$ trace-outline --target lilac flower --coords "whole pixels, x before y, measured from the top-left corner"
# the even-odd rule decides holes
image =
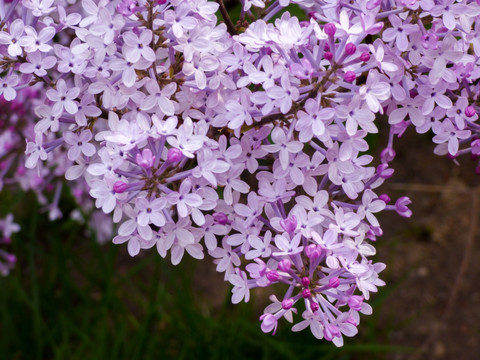
[[[13,57],[18,56],[22,54],[22,49],[20,44],[20,40],[24,32],[24,22],[20,19],[15,19],[10,25],[9,32],[0,31],[0,44],[8,45],[8,54]]]
[[[68,158],[73,161],[75,160],[82,154],[86,156],[91,156],[95,154],[96,150],[94,145],[88,142],[92,139],[92,134],[90,130],[86,130],[78,134],[68,131],[64,133],[64,139],[66,143],[70,146],[68,153]]]
[[[7,101],[11,101],[15,99],[17,94],[15,87],[18,84],[19,80],[18,76],[14,75],[10,76],[5,79],[0,78],[0,95],[4,95],[3,96]]]
[[[78,111],[78,107],[75,101],[72,101],[77,98],[80,93],[80,88],[75,87],[68,89],[66,83],[63,79],[59,79],[56,85],[56,89],[51,89],[46,92],[48,99],[54,102],[52,110],[54,115],[61,115],[64,109],[70,114],[74,114]]]
[[[55,66],[57,58],[53,56],[48,56],[43,59],[39,52],[32,52],[27,55],[28,63],[22,63],[20,66],[20,71],[28,74],[33,73],[38,76],[42,77],[46,75],[48,70]]]
[[[232,292],[232,303],[236,304],[243,300],[246,302],[248,302],[250,298],[250,295],[246,273],[243,271],[231,275],[228,279],[229,282],[234,285]]]

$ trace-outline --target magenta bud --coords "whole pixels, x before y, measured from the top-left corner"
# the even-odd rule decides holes
[[[379,197],[379,199],[383,201],[387,204],[391,201],[390,197],[386,194],[381,194]]]
[[[356,311],[360,311],[363,303],[363,297],[361,296],[355,295],[351,295],[348,300],[348,304],[350,308]]]
[[[360,60],[364,62],[368,62],[370,59],[370,54],[367,52],[363,52],[360,56]]]
[[[323,333],[324,331],[324,336],[327,341],[332,341],[333,339],[334,338],[340,336],[340,332],[336,326],[335,325],[327,324],[324,328]]]
[[[354,54],[356,51],[356,47],[354,43],[349,42],[349,43],[346,44],[345,48],[345,52],[350,55]]]
[[[393,175],[394,171],[394,169],[388,167],[388,164],[384,163],[378,166],[376,170],[377,175],[384,179],[388,179],[389,178]]]
[[[297,220],[294,214],[290,218],[282,219],[280,222],[281,227],[288,233],[293,233],[295,230],[297,226]]]
[[[7,262],[8,262],[12,264],[16,263],[17,259],[15,255],[11,254],[7,255],[6,258]]]
[[[335,24],[331,23],[327,23],[326,25],[325,23],[324,30],[325,34],[329,36],[333,36],[334,35],[336,31],[336,27]]]
[[[301,280],[301,282],[304,287],[308,287],[310,284],[310,279],[307,277],[303,277]]]
[[[314,244],[310,244],[305,248],[305,252],[306,256],[310,259],[315,259],[321,256],[321,248]]]
[[[382,163],[387,163],[391,161],[395,158],[396,154],[395,150],[389,146],[381,151],[380,158]]]
[[[412,212],[409,208],[408,210],[408,205],[411,204],[411,200],[407,197],[401,197],[396,201],[395,205],[395,209],[400,216],[408,218],[412,216]]]
[[[228,217],[225,213],[221,212],[217,213],[215,213],[212,215],[215,221],[216,222],[221,225],[226,225],[229,221]]]
[[[284,259],[280,261],[278,265],[278,269],[283,272],[288,272],[290,270],[291,266],[291,264],[290,260],[286,259]]]
[[[324,51],[330,51],[330,47],[328,43],[325,43],[324,46]]]
[[[473,117],[476,113],[475,109],[474,107],[470,105],[465,108],[465,115],[468,117]]]
[[[309,289],[303,289],[302,292],[302,297],[305,298],[309,298],[311,297],[311,293]]]
[[[339,278],[337,277],[333,277],[329,280],[329,284],[328,284],[330,288],[336,288],[340,285]]]
[[[282,307],[284,310],[288,310],[291,309],[294,303],[293,299],[289,298],[290,299],[284,299],[282,302]]]
[[[351,71],[347,71],[344,76],[344,80],[349,83],[354,81],[356,79],[356,75],[355,72]]]
[[[471,142],[472,154],[476,155],[480,155],[480,139],[476,139]]]
[[[183,155],[181,151],[177,148],[170,148],[168,151],[167,157],[167,161],[170,163],[174,163],[179,161],[181,160]]]
[[[147,149],[143,149],[142,153],[137,153],[136,157],[136,161],[139,166],[145,169],[150,169],[153,165],[155,160],[155,156],[153,156],[152,152],[150,149],[146,148]]]
[[[317,311],[318,309],[319,311],[319,306],[316,302],[312,301],[310,303],[310,307],[313,313]]]
[[[278,280],[280,276],[276,270],[272,270],[267,272],[266,276],[269,281],[274,282]]]
[[[324,57],[326,60],[330,60],[329,61],[333,59],[333,54],[331,52],[327,51],[324,53]]]
[[[113,186],[113,191],[118,194],[123,193],[127,190],[127,185],[125,182],[121,181],[116,181]]]

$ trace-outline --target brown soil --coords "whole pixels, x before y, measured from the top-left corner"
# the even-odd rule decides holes
[[[394,213],[384,215],[380,220],[384,233],[383,238],[377,241],[378,260],[388,265],[382,277],[388,285],[379,291],[389,294],[375,310],[379,317],[377,336],[379,342],[414,348],[412,352],[389,353],[385,358],[391,360],[435,359],[450,360],[471,360],[480,358],[480,290],[475,282],[480,276],[480,247],[478,243],[480,232],[478,224],[480,213],[480,177],[474,173],[475,163],[468,158],[460,159],[461,167],[456,166],[453,161],[433,154],[433,144],[419,135],[409,134],[398,140],[397,157],[392,164],[396,171],[395,175],[383,189],[394,199],[403,195],[409,196],[412,201],[413,215],[411,219],[401,219]]]

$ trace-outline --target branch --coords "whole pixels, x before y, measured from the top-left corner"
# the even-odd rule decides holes
[[[228,30],[229,34],[233,36],[238,34],[225,6],[223,2],[223,0],[216,0],[220,7],[220,11],[221,13]]]

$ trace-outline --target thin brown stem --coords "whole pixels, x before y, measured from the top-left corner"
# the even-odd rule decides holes
[[[220,7],[220,11],[225,23],[227,27],[227,30],[231,36],[239,34],[238,33],[234,25],[222,0],[216,0]]]

